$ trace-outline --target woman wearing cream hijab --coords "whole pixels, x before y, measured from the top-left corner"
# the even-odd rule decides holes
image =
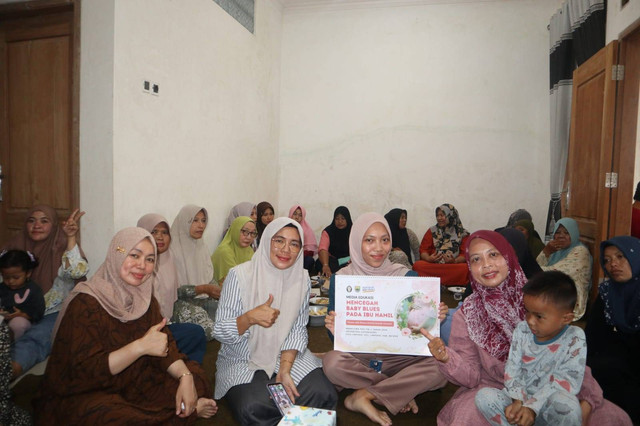
[[[204,207],[193,205],[186,205],[180,210],[171,227],[172,242],[170,247],[170,251],[175,263],[178,282],[178,300],[174,305],[174,312],[173,321],[181,323],[192,323],[200,325],[205,331],[208,340],[213,340],[213,321],[217,307],[217,300],[220,296],[220,286],[214,283],[213,267],[208,249],[202,238],[208,222],[208,214]]]

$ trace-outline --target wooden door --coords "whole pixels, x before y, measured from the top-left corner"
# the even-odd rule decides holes
[[[617,64],[618,42],[614,40],[574,71],[573,78],[572,111],[569,151],[566,178],[567,191],[562,216],[574,218],[578,222],[582,240],[588,247],[594,259],[593,278],[593,290],[597,289],[597,285],[601,272],[599,264],[599,242],[608,237],[609,219],[609,210],[611,199],[611,189],[606,187],[606,174],[612,170],[614,124],[616,101],[616,81],[612,77],[612,66]]]
[[[631,224],[631,204],[636,185],[634,178],[635,159],[638,154],[636,151],[640,86],[640,22],[638,25],[620,40],[619,65],[624,66],[624,78],[618,83],[616,115],[616,128],[612,171],[618,173],[618,183],[617,188],[612,188],[612,196],[609,233],[609,237],[620,235],[629,235]]]
[[[62,10],[57,8],[20,13],[20,5],[10,5],[0,9],[0,83],[0,109],[3,113],[0,119],[0,164],[2,168],[2,191],[3,199],[0,205],[0,245],[22,229],[25,212],[35,204],[47,204],[53,206],[61,217],[65,217],[78,201],[77,165],[78,161],[74,99],[75,46],[73,5],[67,3]]]

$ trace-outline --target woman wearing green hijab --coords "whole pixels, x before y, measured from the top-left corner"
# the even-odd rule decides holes
[[[250,217],[244,216],[239,216],[232,223],[224,238],[211,257],[214,269],[214,278],[221,286],[229,270],[233,267],[251,259],[254,252],[251,246],[257,235],[256,224]]]

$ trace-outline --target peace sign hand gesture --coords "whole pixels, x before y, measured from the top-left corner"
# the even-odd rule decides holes
[[[62,228],[64,233],[69,237],[75,237],[79,229],[78,223],[80,219],[85,213],[84,211],[80,211],[79,209],[75,209],[65,221],[64,220]]]

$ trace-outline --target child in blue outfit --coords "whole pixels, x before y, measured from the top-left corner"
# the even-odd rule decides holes
[[[0,273],[2,277],[2,283],[0,283],[0,314],[7,322],[14,341],[19,338],[30,328],[32,323],[36,323],[43,317],[45,309],[45,302],[43,293],[39,286],[30,279],[31,273],[38,263],[33,254],[20,250],[11,250],[0,253]]]
[[[517,325],[513,333],[509,357],[505,366],[505,388],[501,390],[493,388],[483,388],[476,395],[475,402],[477,407],[491,425],[517,424],[521,426],[540,425],[582,425],[581,407],[576,396],[582,385],[586,361],[586,340],[582,328],[569,325],[574,318],[573,310],[578,296],[573,279],[560,271],[548,271],[536,275],[523,288],[526,319]]]

